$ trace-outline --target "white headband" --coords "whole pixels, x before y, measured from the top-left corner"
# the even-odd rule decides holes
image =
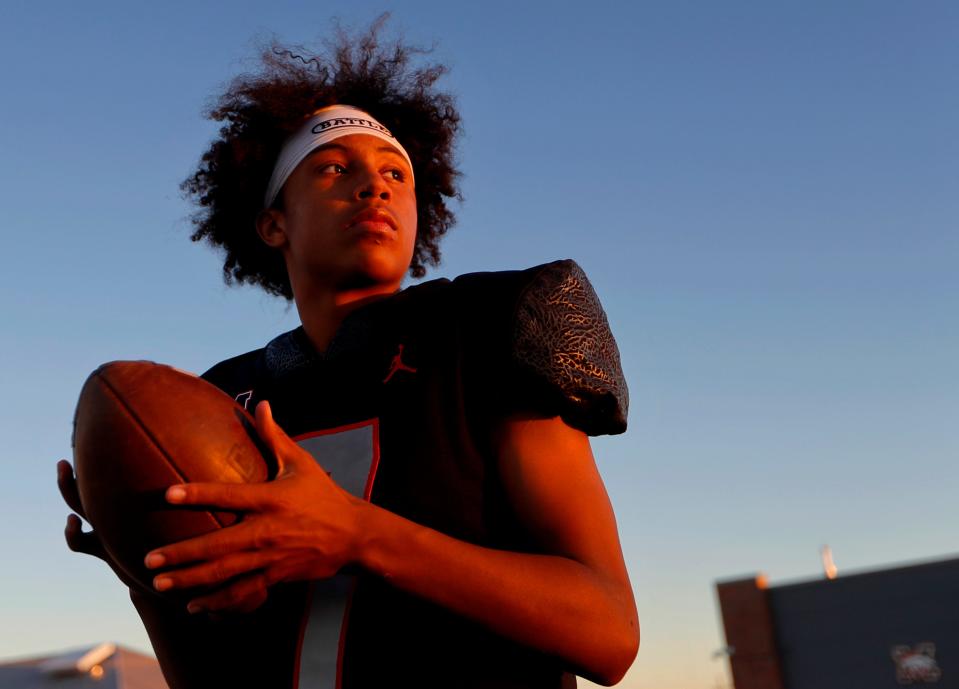
[[[367,113],[355,107],[346,105],[334,105],[317,110],[303,126],[285,142],[276,162],[266,193],[264,207],[268,208],[272,206],[281,188],[298,164],[314,150],[338,138],[353,134],[363,134],[376,137],[389,143],[401,153],[409,165],[412,174],[412,163],[408,154],[390,131]]]

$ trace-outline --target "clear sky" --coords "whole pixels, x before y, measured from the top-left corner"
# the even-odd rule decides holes
[[[0,387],[4,395],[0,536],[0,658],[112,640],[145,650],[149,644],[122,590],[102,563],[66,552],[61,533],[66,513],[54,486],[54,462],[70,453],[71,416],[81,383],[97,364],[117,358],[148,358],[196,371],[257,346],[296,323],[294,310],[253,290],[224,288],[216,255],[189,241],[188,207],[177,190],[215,130],[200,114],[210,98],[255,55],[263,38],[302,44],[329,33],[331,16],[362,26],[384,9],[393,10],[393,26],[453,68],[445,83],[459,98],[466,134],[460,147],[465,200],[436,276],[527,266],[562,257],[575,257],[592,278],[618,339],[631,391],[630,431],[594,444],[615,507],[644,630],[639,658],[621,686],[648,689],[713,689],[725,680],[725,663],[710,656],[722,643],[713,592],[714,580],[764,570],[774,583],[819,575],[818,548],[829,542],[841,572],[959,552],[959,271],[959,5],[949,0],[518,3],[388,2],[57,2],[6,0],[0,13],[0,58],[5,69],[0,99],[0,214],[5,263],[0,275]]]

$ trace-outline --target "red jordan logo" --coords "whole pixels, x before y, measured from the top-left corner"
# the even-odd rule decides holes
[[[390,365],[390,369],[383,381],[384,385],[386,383],[400,370],[412,373],[416,373],[416,369],[403,363],[402,357],[404,346],[403,344],[398,344],[398,353],[393,358]]]

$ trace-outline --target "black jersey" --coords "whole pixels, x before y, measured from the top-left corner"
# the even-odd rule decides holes
[[[301,328],[279,336],[263,348],[217,364],[203,376],[252,410],[259,400],[269,400],[277,423],[320,463],[340,486],[394,513],[458,539],[488,547],[524,552],[536,550],[517,521],[500,485],[490,433],[496,421],[521,410],[556,417],[590,434],[621,433],[626,426],[627,394],[616,347],[597,297],[581,269],[573,261],[561,261],[523,271],[472,274],[423,283],[354,311],[345,320],[324,355],[314,351]],[[244,676],[248,679],[261,670],[268,686],[310,689],[403,686],[430,687],[561,687],[574,681],[555,659],[505,639],[464,618],[394,588],[375,576],[353,571],[324,581],[273,587],[267,606],[245,621],[262,656]]]

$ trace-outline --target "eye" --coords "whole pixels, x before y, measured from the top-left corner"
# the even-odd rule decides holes
[[[322,164],[318,166],[317,171],[322,174],[334,174],[338,175],[346,172],[346,168],[342,165],[338,163],[328,163],[326,164]]]
[[[387,175],[392,179],[396,181],[405,181],[406,177],[406,173],[402,169],[398,168],[392,168],[387,171]]]

